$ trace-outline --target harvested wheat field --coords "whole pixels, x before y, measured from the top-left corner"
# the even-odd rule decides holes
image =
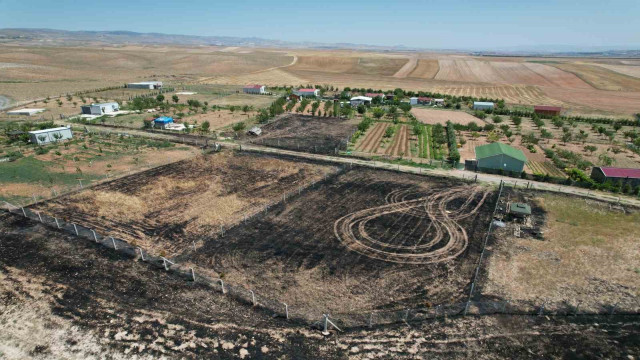
[[[580,305],[583,310],[602,311],[602,306],[618,304],[620,311],[640,308],[637,300],[640,295],[640,239],[637,235],[640,231],[640,213],[637,208],[612,209],[610,204],[561,195],[532,193],[511,193],[507,196],[513,201],[528,201],[532,206],[534,226],[543,230],[542,239],[526,235],[515,237],[512,229],[508,227],[499,231],[489,263],[487,283],[483,291],[486,296],[498,296],[520,302],[542,303],[547,300],[549,310]]]
[[[297,311],[313,316],[324,311],[334,313],[367,311],[421,306],[462,299],[476,263],[495,199],[494,192],[490,189],[454,181],[364,169],[354,167],[337,174],[302,193],[229,230],[223,238],[212,237],[195,252],[187,255],[187,260],[224,276],[231,283],[242,284],[268,297],[288,304]]]
[[[133,241],[154,253],[164,252],[170,255],[177,254],[208,237],[218,234],[221,226],[228,227],[259,210],[266,204],[280,198],[284,192],[291,191],[318,179],[335,170],[331,167],[244,153],[223,152],[218,154],[200,156],[194,159],[177,162],[99,185],[81,192],[57,198],[52,201],[40,204],[36,208],[46,213],[91,227],[102,233],[109,233],[129,241]]]
[[[612,71],[629,76],[635,77],[636,78],[640,78],[640,64],[632,65],[626,65],[604,64],[595,64],[598,66],[603,67]]]
[[[471,122],[481,123],[483,121],[465,112],[459,111],[442,110],[413,107],[410,112],[421,122],[429,125],[440,124],[444,124],[448,121],[455,123],[466,125]]]
[[[439,69],[439,65],[437,60],[429,59],[419,59],[417,65],[414,69],[408,76],[409,77],[419,78],[426,79],[432,79],[438,73]]]
[[[640,91],[640,79],[617,72],[595,65],[579,63],[568,63],[564,64],[556,64],[555,67],[574,74],[597,89],[611,91]]]

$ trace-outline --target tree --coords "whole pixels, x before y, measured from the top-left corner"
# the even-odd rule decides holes
[[[248,105],[244,105],[242,108],[243,113],[245,113],[245,114],[249,112],[251,109],[252,108]]]
[[[597,151],[598,148],[596,146],[592,145],[586,145],[588,146],[584,146],[584,150],[590,153],[591,154],[596,151]]]
[[[204,121],[201,126],[202,131],[206,133],[209,132],[210,126],[210,125],[209,121]]]
[[[511,121],[517,126],[521,125],[522,121],[521,117],[513,115],[511,117]]]
[[[412,107],[410,104],[411,103],[406,103],[402,102],[404,103],[400,103],[398,107],[406,114],[407,114],[411,111]]]
[[[601,165],[607,166],[611,166],[615,161],[616,160],[609,156],[608,155],[605,151],[598,156],[598,158],[601,163]]]
[[[616,121],[615,123],[614,121],[613,127],[616,132],[620,130],[622,128],[622,124],[618,121]]]
[[[548,140],[552,139],[553,137],[552,133],[543,128],[541,130],[541,137]]]
[[[172,98],[173,102],[177,104],[179,101],[179,97],[177,95],[173,95]]]
[[[394,119],[397,115],[397,107],[392,105],[392,106],[389,107],[387,111],[389,115],[391,115]]]
[[[357,112],[360,114],[364,114],[366,112],[366,108],[365,105],[361,104],[357,106]]]
[[[381,107],[377,107],[372,110],[373,115],[376,119],[380,119],[385,113],[384,109],[380,108]]]
[[[492,117],[492,121],[497,124],[502,122],[503,121],[501,117],[497,115],[495,115]]]
[[[159,102],[164,102],[165,98],[164,95],[160,94],[156,96],[156,100]]]
[[[245,125],[246,126],[244,122],[239,122],[235,124],[234,123],[233,127],[232,127],[234,131],[241,131],[245,129]]]
[[[562,139],[561,137],[562,142],[566,144],[567,143],[571,141],[572,137],[572,136],[571,132],[565,132],[564,134],[563,132]]]

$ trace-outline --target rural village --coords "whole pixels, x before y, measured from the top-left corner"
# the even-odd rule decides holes
[[[0,114],[0,320],[12,330],[0,334],[0,358],[361,358],[640,358],[638,315],[640,311],[640,60],[633,58],[518,57],[436,53],[208,46],[188,47],[127,45],[110,47],[33,46],[0,42],[0,97],[7,100]]]

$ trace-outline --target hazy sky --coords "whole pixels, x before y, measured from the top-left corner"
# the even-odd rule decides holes
[[[156,32],[174,34],[255,37],[290,41],[347,42],[380,45],[402,45],[427,48],[484,48],[488,49],[521,46],[554,45],[585,46],[619,46],[629,48],[640,48],[640,0],[581,1],[545,0],[525,1],[511,0],[441,1],[399,0],[338,1],[240,0],[225,1],[205,0],[176,1],[118,0],[102,1],[0,0],[0,28],[28,27],[73,30],[124,30],[140,32]]]

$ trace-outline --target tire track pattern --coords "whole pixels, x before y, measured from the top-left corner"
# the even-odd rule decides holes
[[[334,232],[338,240],[349,249],[365,256],[385,261],[406,264],[430,264],[452,260],[464,252],[468,245],[468,235],[458,221],[477,213],[487,199],[490,192],[482,187],[472,186],[460,186],[444,190],[438,189],[425,193],[416,189],[397,190],[387,194],[385,205],[365,209],[343,216],[334,223]],[[399,232],[387,231],[376,237],[369,229],[374,222],[384,216],[397,217],[395,223],[404,223]],[[400,233],[404,236],[408,235],[415,240],[413,244],[408,244],[406,240],[400,243],[393,241]],[[413,225],[417,223],[424,226]]]

